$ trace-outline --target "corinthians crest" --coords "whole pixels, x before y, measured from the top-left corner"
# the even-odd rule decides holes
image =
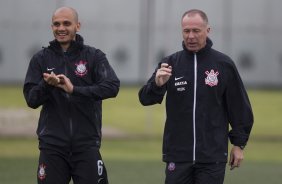
[[[206,71],[205,73],[207,76],[205,79],[205,84],[206,84],[212,87],[215,86],[217,86],[218,82],[218,78],[216,77],[220,74],[219,73],[217,70],[216,73],[213,69],[209,72],[210,71]]]
[[[80,60],[79,63],[74,64],[77,66],[76,69],[75,74],[81,77],[82,77],[87,74],[88,71],[86,67],[87,62]]]
[[[46,177],[46,171],[45,170],[46,166],[43,164],[41,164],[40,166],[39,164],[38,177],[40,180],[44,180]]]

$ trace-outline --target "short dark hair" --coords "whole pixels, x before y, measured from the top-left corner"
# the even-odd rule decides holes
[[[182,16],[182,21],[184,17],[188,15],[193,15],[197,14],[201,16],[201,17],[204,21],[204,23],[205,21],[207,25],[208,23],[208,18],[206,14],[206,13],[201,10],[197,9],[193,9],[186,11]]]

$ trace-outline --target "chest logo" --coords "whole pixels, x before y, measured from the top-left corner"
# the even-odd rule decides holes
[[[79,62],[75,64],[76,66],[75,74],[78,76],[82,77],[86,75],[88,71],[86,66],[87,62],[85,61],[80,60]]]
[[[186,85],[187,85],[187,81],[178,81],[180,82],[175,82],[175,86]]]
[[[182,79],[184,76],[180,77],[175,77],[175,81]]]
[[[211,87],[216,86],[217,86],[218,82],[218,78],[216,77],[220,74],[219,73],[217,70],[216,73],[213,69],[209,72],[210,71],[206,71],[205,73],[207,76],[205,79],[205,84],[211,86]]]

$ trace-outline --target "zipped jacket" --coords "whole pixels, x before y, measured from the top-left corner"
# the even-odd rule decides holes
[[[80,35],[76,35],[76,41],[72,41],[71,45],[67,51],[63,52],[59,43],[55,40],[51,41],[48,47],[44,48],[32,57],[27,72],[23,90],[25,99],[29,107],[34,108],[42,107],[40,114],[37,132],[39,139],[39,147],[48,149],[63,148],[68,151],[82,151],[84,148],[95,147],[99,148],[101,140],[102,114],[102,100],[116,96],[119,90],[120,82],[110,65],[104,53],[100,50],[83,44],[83,39]],[[49,85],[43,80],[43,73],[52,73],[59,74],[63,74],[67,76],[74,86],[72,94],[69,94],[60,88]]]
[[[201,163],[220,162],[226,162],[228,155],[228,137],[232,144],[238,146],[246,146],[253,123],[253,115],[250,103],[245,89],[241,79],[233,61],[227,56],[211,48],[213,43],[208,37],[206,46],[196,53],[188,51],[183,44],[183,50],[175,53],[163,59],[159,64],[152,76],[144,86],[139,90],[139,100],[144,105],[151,105],[161,103],[166,93],[166,119],[163,138],[163,160],[166,162],[197,162]],[[168,81],[165,85],[158,87],[155,82],[155,78],[157,70],[163,62],[168,63],[172,68],[172,74]]]

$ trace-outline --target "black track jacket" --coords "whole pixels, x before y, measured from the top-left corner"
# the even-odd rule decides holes
[[[196,53],[188,51],[183,44],[183,50],[175,53],[163,59],[159,64],[158,69],[161,63],[165,62],[172,66],[172,75],[167,83],[161,87],[156,86],[155,79],[156,70],[145,86],[139,90],[139,100],[144,105],[150,105],[162,102],[163,98],[166,92],[166,112],[167,114],[163,139],[163,160],[166,162],[197,162],[201,163],[222,162],[226,162],[228,155],[228,136],[232,144],[239,146],[243,146],[247,143],[253,123],[253,116],[251,106],[247,94],[237,70],[232,60],[227,56],[211,48],[213,42],[207,38],[207,46]],[[231,131],[229,131],[229,123],[231,126]]]
[[[98,49],[83,44],[83,39],[80,35],[76,35],[76,41],[72,42],[70,47],[67,52],[63,52],[59,44],[56,40],[50,42],[49,47],[43,49],[33,56],[30,62],[25,79],[23,92],[28,106],[35,109],[42,105],[37,131],[39,139],[39,147],[50,149],[63,148],[67,151],[82,151],[84,148],[95,147],[99,148],[101,140],[102,100],[107,98],[114,97],[118,94],[120,82],[115,73],[109,64],[107,59],[104,53]],[[74,86],[73,93],[69,94],[59,88],[53,87],[47,84],[43,78],[43,73],[49,73],[52,71],[56,74],[64,74],[70,79]]]

